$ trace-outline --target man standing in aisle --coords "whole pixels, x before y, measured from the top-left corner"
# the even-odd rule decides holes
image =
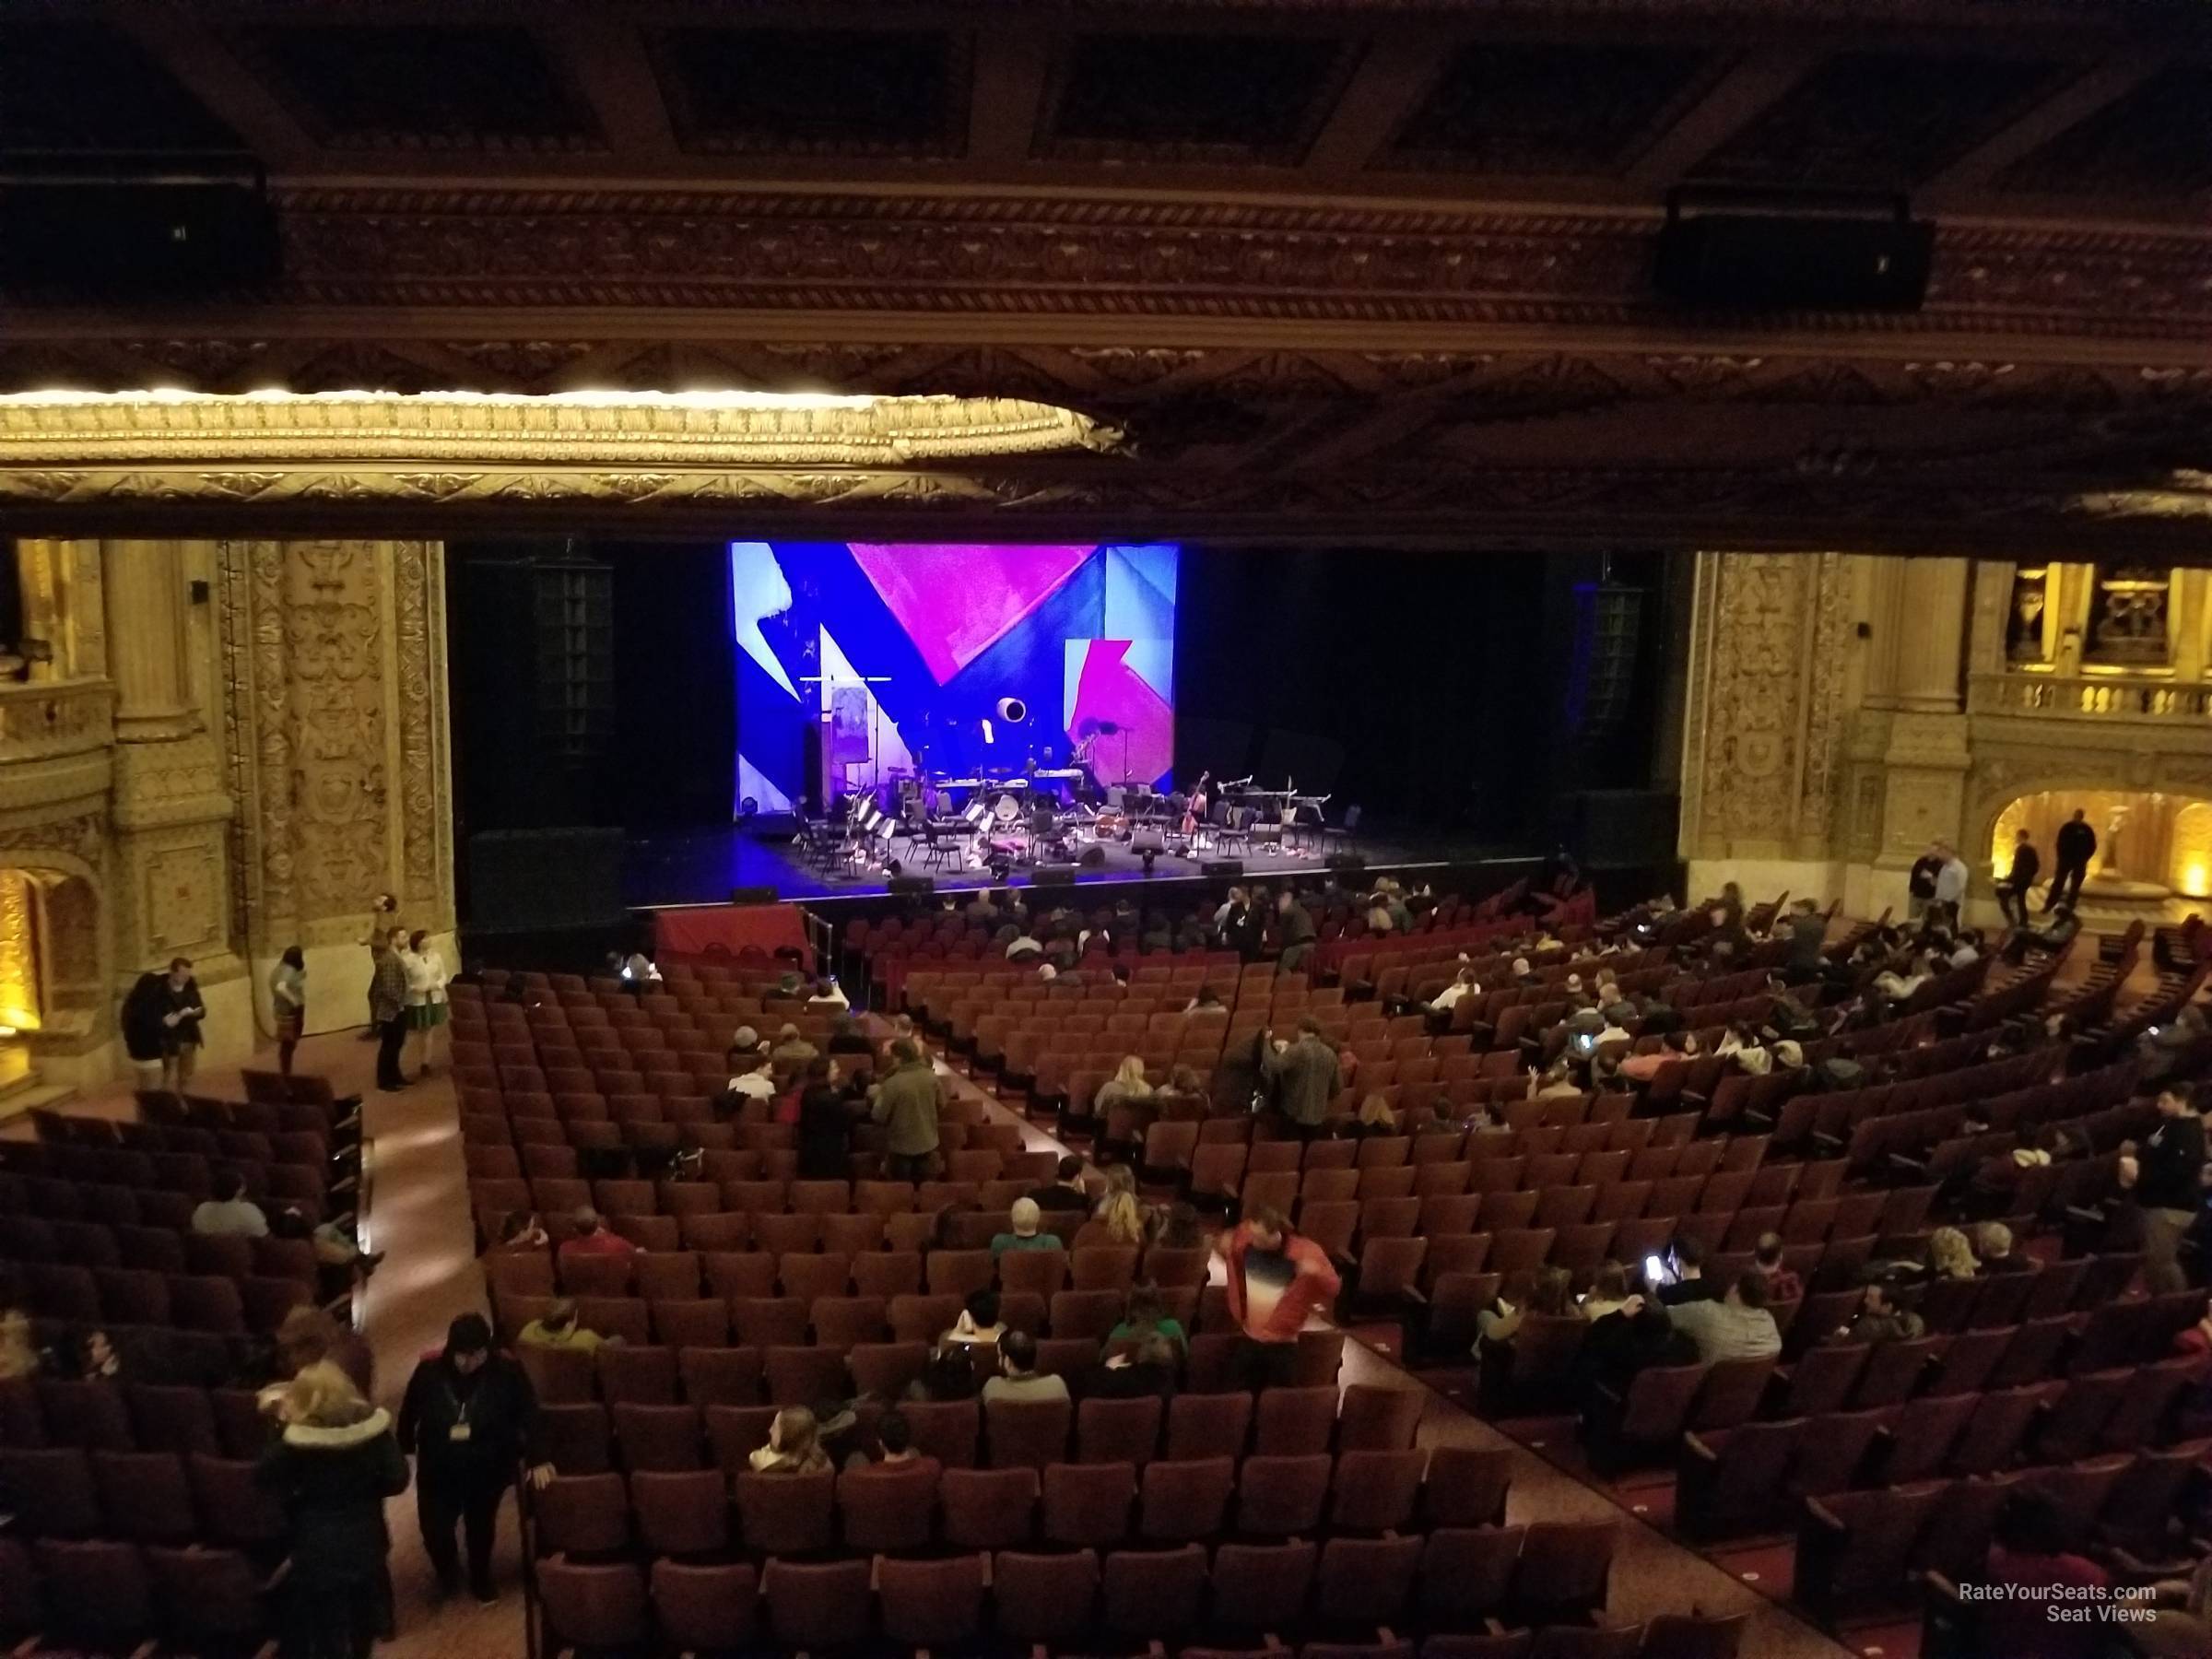
[[[891,1180],[932,1180],[939,1164],[939,1085],[934,1069],[912,1040],[902,1038],[890,1044],[889,1054],[893,1068],[878,1086],[870,1115],[875,1123],[888,1126],[886,1147],[887,1174]]]
[[[2086,811],[2077,808],[2056,833],[2054,846],[2054,870],[2042,909],[2046,913],[2062,901],[2076,905],[2091,860],[2098,850],[2098,839],[2092,827],[2086,822]]]
[[[1252,1389],[1289,1385],[1294,1379],[1298,1335],[1311,1314],[1328,1312],[1341,1288],[1341,1279],[1321,1246],[1292,1232],[1283,1214],[1270,1206],[1258,1204],[1230,1236],[1226,1248],[1228,1305],[1241,1332],[1234,1349],[1231,1375],[1238,1386]]]
[[[1955,928],[1959,925],[1970,874],[1967,865],[1953,847],[1944,844],[1935,849],[1942,861],[1936,875],[1933,899],[1929,908],[1934,920]]]
[[[379,1038],[375,1081],[379,1089],[389,1092],[404,1088],[408,1081],[402,1073],[400,1056],[408,1033],[406,973],[401,959],[387,939],[380,937],[371,941],[372,968],[369,996],[371,1015]]]
[[[1996,889],[2001,911],[2010,924],[2018,928],[2028,925],[2028,900],[2040,870],[2040,857],[2032,843],[2030,830],[2024,828],[2018,831],[2010,871]]]
[[[1339,1068],[1335,1053],[1324,1039],[1317,1020],[1310,1016],[1301,1020],[1299,1041],[1286,1045],[1276,1041],[1271,1030],[1263,1032],[1261,1040],[1261,1068],[1264,1078],[1277,1085],[1279,1107],[1300,1138],[1309,1140],[1320,1130],[1339,1085]]]
[[[2121,1187],[2132,1190],[2142,1215],[2144,1287],[2154,1296],[2188,1288],[2187,1278],[2177,1258],[2181,1241],[2198,1216],[2203,1198],[2201,1173],[2206,1153],[2204,1127],[2188,1084],[2174,1084],[2163,1088],[2156,1100],[2160,1122],[2136,1151],[2123,1153],[2118,1168]]]

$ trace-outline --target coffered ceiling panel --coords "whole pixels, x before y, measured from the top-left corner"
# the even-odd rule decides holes
[[[527,29],[517,26],[320,24],[257,26],[237,31],[229,41],[242,62],[267,78],[294,116],[320,143],[334,148],[589,151],[606,147],[584,103]]]
[[[971,37],[966,30],[727,29],[683,27],[648,29],[645,39],[679,144],[693,153],[937,156],[959,155],[965,135]]]
[[[2065,132],[2016,164],[2004,178],[2006,185],[2047,192],[2111,194],[2133,196],[2212,189],[2212,65],[2177,64],[2151,76],[2132,92]]]
[[[1063,159],[1143,159],[1182,162],[1254,161],[1277,164],[1293,163],[1303,153],[1357,60],[1357,47],[1344,41],[1312,36],[1162,32],[1077,35],[1065,44],[1037,147],[1039,153]]]
[[[1884,51],[1845,53],[1826,60],[1704,159],[1696,171],[1699,177],[1765,184],[1904,188],[1924,180],[2081,73],[2079,65],[2034,57],[1924,55]]]
[[[1725,62],[1727,54],[1694,44],[1573,45],[1502,41],[1469,42],[1452,54],[1445,71],[1396,135],[1383,160],[1386,166],[1541,175],[1613,172]]]
[[[0,22],[0,152],[175,152],[238,149],[240,140],[147,51],[121,34],[91,23]]]

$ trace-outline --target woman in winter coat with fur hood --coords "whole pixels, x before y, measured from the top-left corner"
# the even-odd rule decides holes
[[[304,1367],[291,1382],[265,1392],[263,1398],[281,1430],[258,1461],[257,1478],[284,1503],[290,1530],[290,1570],[282,1587],[288,1609],[283,1649],[288,1659],[365,1659],[391,1622],[384,1500],[406,1490],[409,1476],[386,1410],[370,1406],[339,1367],[324,1360]]]

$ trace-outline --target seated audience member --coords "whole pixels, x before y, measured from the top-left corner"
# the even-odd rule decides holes
[[[1009,1231],[994,1235],[990,1248],[994,1260],[1012,1251],[1064,1248],[1056,1234],[1041,1230],[1041,1213],[1038,1202],[1025,1196],[1015,1201],[1009,1211]]]
[[[834,979],[825,976],[816,981],[806,999],[807,1006],[831,1008],[842,1010],[849,1007],[849,1001],[841,988]]]
[[[1644,1369],[1696,1363],[1700,1355],[1692,1338],[1675,1325],[1666,1308],[1633,1295],[1621,1308],[1593,1322],[1576,1360],[1579,1396],[1586,1406],[1599,1386],[1623,1395]]]
[[[1393,1135],[1398,1133],[1397,1116],[1387,1095],[1379,1090],[1368,1094],[1362,1100],[1354,1117],[1344,1128],[1345,1136],[1351,1138]]]
[[[257,1238],[268,1236],[269,1225],[265,1212],[245,1195],[245,1182],[239,1171],[226,1169],[217,1172],[212,1184],[213,1196],[195,1206],[191,1217],[191,1230],[197,1234],[213,1236],[227,1235]]]
[[[1785,1265],[1783,1241],[1778,1233],[1769,1232],[1759,1236],[1755,1247],[1753,1266],[1765,1280],[1770,1303],[1798,1301],[1804,1295],[1803,1286],[1798,1275]]]
[[[2195,1322],[2177,1333],[2172,1339],[2171,1351],[2174,1356],[2194,1355],[2212,1360],[2212,1302],[2208,1302]]]
[[[1584,1318],[1594,1322],[1619,1311],[1629,1299],[1629,1286],[1626,1269],[1618,1262],[1607,1261],[1601,1264],[1595,1273],[1591,1289],[1582,1300],[1580,1307]]]
[[[1476,1351],[1478,1359],[1486,1346],[1503,1347],[1511,1344],[1527,1310],[1535,1277],[1533,1270],[1518,1269],[1504,1275],[1488,1302],[1476,1312],[1477,1337]]]
[[[830,1458],[821,1444],[818,1422],[813,1411],[796,1406],[781,1409],[772,1421],[768,1442],[750,1453],[747,1466],[757,1474],[811,1474],[831,1467]]]
[[[1467,997],[1480,995],[1481,992],[1473,967],[1462,964],[1456,971],[1454,977],[1423,1009],[1434,1024],[1447,1023],[1459,1004]]]
[[[1697,1346],[1700,1362],[1708,1364],[1736,1359],[1771,1359],[1781,1352],[1781,1336],[1776,1322],[1768,1308],[1767,1280],[1754,1268],[1738,1277],[1720,1301],[1705,1300],[1669,1306],[1668,1314],[1677,1328],[1686,1333]]]
[[[1070,1153],[1059,1160],[1053,1182],[1027,1194],[1041,1211],[1088,1215],[1093,1203],[1083,1182],[1084,1159]]]
[[[1677,1030],[1664,1033],[1659,1049],[1650,1053],[1631,1054],[1620,1062],[1617,1074],[1630,1083],[1647,1086],[1664,1067],[1674,1062],[1695,1057],[1698,1050],[1694,1034],[1687,1030]]]
[[[1134,1171],[1128,1165],[1117,1164],[1107,1170],[1107,1190],[1094,1212],[1094,1219],[1103,1224],[1112,1244],[1141,1247],[1147,1242],[1150,1223],[1147,1210],[1138,1196]]]
[[[871,1070],[875,1053],[875,1043],[862,1028],[858,1018],[847,1012],[835,1015],[826,1052],[831,1056],[847,1055],[869,1055]]]
[[[1157,1334],[1142,1340],[1133,1353],[1112,1354],[1092,1369],[1084,1381],[1083,1392],[1086,1397],[1126,1399],[1153,1395],[1167,1400],[1176,1390],[1179,1358],[1175,1345]]]
[[[2002,953],[2007,963],[2023,963],[2032,948],[2056,952],[2070,944],[2079,934],[2081,926],[2071,901],[2062,901],[2052,910],[2050,919],[2041,928],[2018,928],[2008,937]]]
[[[771,1100],[778,1092],[773,1076],[774,1063],[768,1053],[756,1047],[739,1053],[736,1071],[727,1081],[726,1091],[740,1108],[746,1100]]]
[[[131,1380],[122,1357],[109,1333],[103,1328],[95,1328],[85,1333],[79,1339],[76,1351],[77,1375],[80,1380],[116,1382]]]
[[[2112,1580],[2103,1568],[2066,1548],[2066,1523],[2053,1500],[2044,1492],[2029,1488],[2007,1497],[1997,1514],[1983,1582],[2003,1591],[1975,1605],[1975,1617],[1983,1652],[2013,1659],[2091,1659],[2109,1652],[2101,1624],[2053,1618],[2055,1606],[2090,1606],[2079,1599],[2109,1589]]]
[[[1915,1311],[1898,1302],[1891,1288],[1877,1280],[1865,1286],[1859,1310],[1849,1322],[1835,1333],[1836,1338],[1854,1342],[1876,1343],[1898,1340],[1913,1340],[1924,1334],[1924,1323]]]
[[[817,1057],[819,1052],[813,1043],[805,1039],[795,1024],[786,1022],[779,1030],[775,1045],[769,1051],[777,1079],[789,1079],[803,1072],[806,1063]]]
[[[592,1256],[619,1257],[635,1253],[638,1246],[606,1228],[604,1218],[589,1206],[582,1206],[573,1215],[574,1234],[559,1245],[556,1253],[560,1260]]]
[[[1001,1375],[983,1383],[982,1396],[986,1405],[996,1400],[1025,1401],[1070,1399],[1071,1395],[1065,1378],[1055,1373],[1047,1374],[1037,1371],[1037,1352],[1035,1339],[1026,1332],[1010,1329],[1000,1341]]]
[[[998,1343],[1007,1329],[1002,1322],[1000,1296],[995,1287],[984,1286],[972,1290],[966,1299],[962,1311],[954,1323],[939,1337],[939,1345],[990,1345]]]
[[[606,1337],[578,1323],[576,1300],[567,1296],[556,1298],[539,1317],[526,1324],[516,1335],[520,1346],[592,1351],[620,1339]]]
[[[1218,993],[1209,985],[1202,985],[1187,1003],[1183,1011],[1187,1014],[1220,1008],[1224,1006]]]
[[[2140,1035],[2135,1049],[2142,1082],[2159,1083],[2174,1073],[2191,1050],[2207,1035],[2207,1018],[2203,1006],[2192,1004],[2183,1006],[2174,1018]]]
[[[1137,1055],[1127,1055],[1121,1061],[1113,1077],[1097,1089],[1093,1103],[1093,1113],[1102,1119],[1111,1108],[1150,1100],[1155,1092],[1147,1079],[1145,1061]]]
[[[1169,1315],[1159,1287],[1148,1282],[1135,1286],[1130,1292],[1124,1318],[1108,1333],[1108,1345],[1156,1335],[1167,1340],[1178,1354],[1188,1351],[1188,1337],[1179,1321]]]
[[[1692,1236],[1683,1236],[1674,1242],[1672,1253],[1676,1273],[1675,1282],[1658,1287],[1655,1292],[1656,1300],[1665,1305],[1677,1306],[1695,1301],[1714,1300],[1716,1288],[1704,1278],[1702,1270],[1707,1252],[1700,1241]]]
[[[1927,1247],[1926,1268],[1932,1278],[1969,1279],[1978,1276],[1979,1265],[1963,1231],[1954,1227],[1944,1226],[1935,1229],[1930,1236]]]
[[[547,1248],[550,1239],[538,1216],[534,1211],[519,1210],[509,1213],[502,1220],[496,1250],[504,1253],[528,1252]]]
[[[1207,1248],[1211,1242],[1209,1234],[1201,1223],[1195,1206],[1186,1201],[1179,1200],[1170,1204],[1161,1220],[1154,1244],[1163,1250],[1178,1251]]]
[[[1044,945],[1025,926],[1006,946],[1004,954],[1008,960],[1018,961],[1031,960],[1042,956]]]
[[[2010,1228],[2001,1221],[1985,1222],[1976,1230],[1976,1241],[1979,1246],[1979,1271],[1984,1276],[2020,1272],[2034,1272],[2037,1265],[2031,1258],[2013,1251],[2014,1240]]]
[[[1574,1078],[1570,1062],[1563,1056],[1541,1071],[1533,1065],[1529,1069],[1525,1099],[1535,1100],[1577,1096],[1583,1092],[1580,1085]]]
[[[865,1448],[853,1451],[843,1465],[848,1472],[877,1469],[937,1468],[937,1460],[920,1452],[913,1446],[911,1421],[896,1406],[886,1409],[876,1422],[873,1453]]]

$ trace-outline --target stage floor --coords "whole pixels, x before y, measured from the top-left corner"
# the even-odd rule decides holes
[[[849,877],[826,878],[804,865],[791,838],[765,839],[732,828],[633,835],[624,846],[623,900],[631,908],[727,902],[732,888],[771,887],[784,901],[869,897],[888,893],[888,874],[882,867],[858,869]],[[1341,845],[1361,856],[1371,870],[1406,871],[1512,855],[1510,849],[1437,838],[1361,836]],[[1080,866],[1076,880],[1083,885],[1129,882],[1145,877],[1141,858],[1119,842],[1106,842],[1104,865]],[[939,890],[970,890],[995,886],[988,870],[954,867],[924,868],[918,847],[912,858],[903,858],[904,873],[932,877]],[[1320,849],[1271,856],[1263,852],[1243,860],[1248,876],[1261,880],[1270,874],[1309,874],[1326,869]],[[1155,858],[1152,880],[1198,879],[1201,862],[1218,855],[1208,853],[1187,859],[1162,853]],[[1031,886],[1031,870],[1018,866],[1009,886]]]

